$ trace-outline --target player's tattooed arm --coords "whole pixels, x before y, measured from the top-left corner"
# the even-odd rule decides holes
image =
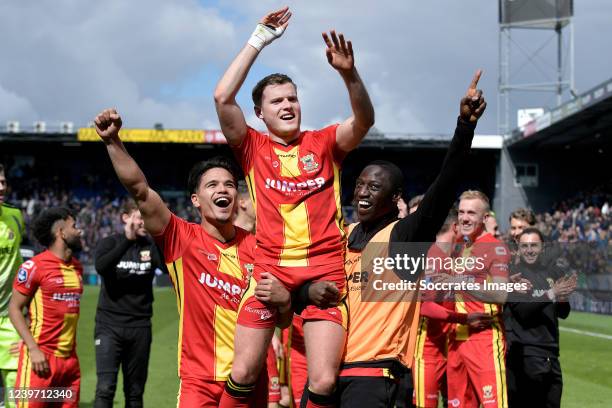
[[[245,46],[234,59],[221,78],[214,91],[214,101],[222,131],[230,145],[237,146],[241,144],[247,132],[247,124],[243,113],[235,98],[238,92],[242,86],[251,67],[261,50],[267,45],[281,36],[288,24],[291,14],[287,6],[279,10],[272,12],[263,17]]]
[[[348,91],[353,115],[342,123],[336,130],[336,142],[341,150],[348,152],[357,147],[373,125],[375,120],[375,115],[373,106],[366,88],[355,66],[354,55],[351,40],[346,41],[342,33],[336,34],[335,30],[331,30],[329,34],[325,33],[322,34],[326,47],[326,56],[329,64],[338,71],[344,81]]]
[[[9,304],[9,317],[13,325],[28,348],[32,369],[38,376],[44,378],[48,377],[50,373],[48,361],[44,353],[40,350],[29,329],[24,315],[23,314],[23,309],[28,306],[31,300],[31,296],[27,296],[14,289]]]
[[[170,220],[171,213],[157,192],[150,188],[145,176],[136,162],[130,155],[120,139],[119,132],[122,125],[122,119],[115,109],[106,109],[97,115],[94,121],[96,132],[105,144],[114,169],[121,183],[136,202],[145,222],[145,228],[153,235],[161,234]]]

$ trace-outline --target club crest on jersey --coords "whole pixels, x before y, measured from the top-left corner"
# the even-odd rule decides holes
[[[303,170],[308,173],[310,173],[318,170],[319,166],[319,163],[317,163],[314,153],[310,153],[300,158],[301,163],[302,161]]]
[[[26,269],[25,268],[21,268],[18,270],[17,279],[19,283],[23,283],[27,281],[28,274]]]
[[[492,389],[492,385],[486,385],[482,387],[483,393],[483,398],[485,399],[489,399],[493,397]]]
[[[151,260],[151,251],[149,250],[144,250],[140,251],[140,261],[143,262],[147,262]]]
[[[252,277],[254,270],[254,264],[250,263],[248,263],[243,265],[245,269],[247,272],[247,278],[246,276],[247,282]]]

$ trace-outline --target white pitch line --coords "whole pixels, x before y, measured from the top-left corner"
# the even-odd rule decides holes
[[[560,326],[558,330],[584,335],[612,340],[612,335],[608,335],[600,333],[586,331],[575,329]]]

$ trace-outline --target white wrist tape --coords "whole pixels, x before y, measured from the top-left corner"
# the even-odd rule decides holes
[[[285,29],[281,27],[275,27],[269,26],[259,23],[247,43],[259,51],[260,51],[266,46],[282,35]]]

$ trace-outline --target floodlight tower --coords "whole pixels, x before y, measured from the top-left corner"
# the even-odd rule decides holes
[[[511,119],[511,91],[526,91],[556,93],[557,106],[561,104],[564,91],[569,90],[574,96],[574,40],[573,25],[571,19],[573,15],[573,0],[499,0],[499,64],[498,95],[498,132],[506,138],[514,128]],[[512,38],[512,33],[517,30],[550,30],[556,32],[557,62],[553,72],[555,80],[546,82],[514,83],[512,77],[511,57],[515,47],[525,54],[525,49]],[[535,64],[534,58],[544,50],[545,44],[529,55],[525,55],[525,60],[520,62],[522,67],[527,64]],[[569,41],[569,56],[563,56],[563,39],[562,35],[564,31],[568,31]],[[541,72],[541,67],[537,67]]]

